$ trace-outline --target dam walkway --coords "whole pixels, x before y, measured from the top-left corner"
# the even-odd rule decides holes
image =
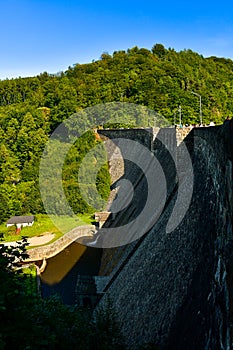
[[[75,241],[81,240],[85,237],[93,237],[96,229],[94,225],[88,225],[84,226],[80,226],[73,229],[55,241],[49,244],[29,249],[27,252],[29,256],[25,261],[26,262],[33,262],[42,260],[50,258],[56,255]]]

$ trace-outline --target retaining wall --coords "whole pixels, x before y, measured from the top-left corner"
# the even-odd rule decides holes
[[[77,241],[82,238],[87,237],[93,237],[93,234],[95,230],[95,226],[91,225],[87,226],[82,226],[75,228],[66,234],[65,234],[54,242],[53,243],[35,248],[29,249],[27,252],[29,256],[25,261],[26,262],[32,261],[36,261],[50,258],[56,255],[68,246],[75,241]]]

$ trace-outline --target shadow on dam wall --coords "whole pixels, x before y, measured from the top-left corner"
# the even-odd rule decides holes
[[[161,216],[155,224],[139,241],[132,243],[125,247],[109,249],[104,249],[101,268],[101,274],[110,274],[111,278],[105,290],[107,296],[103,296],[99,304],[101,306],[107,305],[109,297],[117,313],[118,320],[122,325],[122,333],[126,343],[133,349],[137,349],[140,345],[148,343],[165,350],[174,349],[180,350],[231,349],[232,327],[233,283],[228,281],[232,270],[232,255],[231,250],[233,240],[232,225],[233,198],[232,193],[232,164],[226,144],[225,131],[223,127],[211,127],[194,129],[184,141],[190,152],[193,169],[193,192],[190,204],[184,217],[177,227],[171,232],[166,232],[166,227],[176,202],[179,184],[176,179],[175,164],[167,154],[167,149],[157,142],[157,154],[163,164],[166,180],[168,184],[168,192],[167,201]],[[112,267],[113,256],[120,255],[120,250],[124,259],[120,258]],[[128,167],[130,177],[137,179],[137,173],[131,173]],[[181,156],[182,147],[177,148],[177,157]],[[140,184],[138,184],[138,194],[140,194]],[[146,188],[142,183],[141,189]],[[129,208],[128,215],[132,214]]]

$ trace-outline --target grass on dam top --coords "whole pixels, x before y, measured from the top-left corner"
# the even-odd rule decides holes
[[[74,218],[68,216],[64,216],[56,217],[56,222],[59,226],[57,227],[48,215],[39,214],[35,216],[35,222],[31,227],[27,227],[23,228],[19,234],[16,234],[16,227],[12,226],[8,228],[6,227],[6,223],[0,225],[0,233],[1,241],[5,242],[16,241],[20,240],[24,237],[31,238],[31,237],[40,236],[48,234],[53,234],[55,235],[53,240],[48,243],[50,243],[61,237],[65,233],[69,232],[74,226],[74,219],[77,226],[89,225],[93,222],[93,218],[90,214],[80,215]],[[62,232],[58,227],[61,227],[62,224]]]

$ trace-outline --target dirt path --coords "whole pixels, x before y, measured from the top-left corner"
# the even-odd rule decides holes
[[[49,233],[47,234],[42,235],[29,238],[28,241],[29,245],[32,246],[42,245],[47,243],[51,241],[55,236],[55,234]]]
[[[36,246],[43,245],[51,241],[55,236],[55,234],[49,233],[47,234],[45,234],[29,238],[28,239],[29,246]],[[14,246],[18,244],[15,242],[5,242],[4,245],[9,245]]]

